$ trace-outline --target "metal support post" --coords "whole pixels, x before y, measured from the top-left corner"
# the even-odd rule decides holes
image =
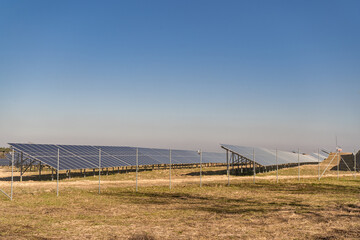
[[[298,147],[298,179],[300,182],[300,151]]]
[[[320,153],[319,147],[318,150],[318,179],[320,182],[320,156],[319,151]]]
[[[21,152],[20,159],[20,182],[22,182],[23,176],[23,152]]]
[[[241,160],[241,164],[240,173],[243,174],[243,169],[244,163],[243,165],[243,160]],[[240,160],[239,159],[239,161],[240,161]],[[240,165],[240,162],[239,163]]]
[[[340,152],[337,152],[338,157],[337,155],[338,159],[337,170],[337,178],[339,181],[339,171],[340,157]]]
[[[228,164],[227,169],[228,185],[229,187],[230,185],[230,162],[231,156],[233,156],[233,152],[232,154],[230,157],[229,161],[226,163]]]
[[[169,153],[169,190],[171,190],[171,167],[172,153],[170,148]]]
[[[254,173],[253,178],[253,183],[255,183],[256,172],[255,161],[255,151],[253,147],[253,169]]]
[[[59,196],[59,172],[60,158],[60,152],[58,147],[57,165],[57,196]]]
[[[13,148],[12,161],[11,176],[11,189],[10,198],[12,202],[13,199],[13,175],[14,163],[15,151]]]
[[[231,156],[231,168],[234,169],[234,153],[232,153]]]
[[[101,149],[99,149],[99,187],[98,192],[100,195],[101,191]]]
[[[136,150],[136,193],[138,190],[138,147]]]
[[[324,170],[320,176],[320,180],[321,178],[324,174],[331,164],[335,159],[336,158],[336,154],[334,155],[333,156],[331,160]]]
[[[202,151],[200,148],[200,187],[202,187]]]
[[[40,160],[39,165],[39,179],[41,179],[41,173],[42,165]]]
[[[276,183],[280,182],[279,181],[279,166],[277,152],[277,148],[276,151]]]
[[[357,165],[356,167],[356,162],[357,158],[355,150],[354,151],[354,172],[355,176],[354,177],[356,178],[357,171],[356,169]]]
[[[228,155],[228,150],[226,151],[226,155],[227,169],[227,176],[229,176],[229,155],[228,157],[229,153]]]

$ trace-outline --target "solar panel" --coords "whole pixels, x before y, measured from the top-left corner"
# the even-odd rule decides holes
[[[62,170],[74,169],[97,168],[98,164],[97,165],[89,161],[89,158],[85,158],[80,156],[66,148],[63,147],[63,145],[55,146],[57,145],[43,144],[9,144],[18,151],[23,153],[31,158],[36,159],[54,168],[57,168],[57,164],[58,148],[60,152],[60,157],[61,159],[59,169]]]
[[[7,159],[0,159],[0,166],[9,166],[9,160]]]
[[[226,163],[226,158],[224,153],[208,152],[203,152],[203,157],[202,162],[205,163]]]
[[[136,166],[136,149],[138,149],[138,165],[145,165],[170,164],[170,149],[141,148],[120,146],[100,146],[78,145],[65,145],[43,144],[33,144],[9,143],[16,151],[17,153],[22,152],[25,157],[43,162],[45,164],[57,169],[58,149],[59,151],[60,163],[59,169],[62,170],[98,168],[99,166],[99,153],[101,149],[101,168],[131,166]],[[200,156],[197,151],[181,150],[171,150],[172,164],[196,164],[200,162]],[[203,163],[225,163],[224,154],[220,153],[203,152]]]
[[[148,162],[154,162],[146,165],[163,164],[169,164],[170,162],[170,151],[168,150],[164,150],[148,148],[139,148],[139,153],[140,157],[139,158],[139,162],[144,161],[146,158]],[[175,161],[173,160],[172,160],[173,162]]]
[[[104,167],[125,166],[130,165],[130,164],[118,157],[113,156],[102,149],[101,148],[91,146],[77,145],[58,145],[59,148],[61,152],[65,151],[69,153],[73,153],[73,156],[75,156],[84,160],[93,165],[85,168],[95,168],[99,166],[99,157],[100,149],[101,149],[101,166]]]
[[[251,161],[253,161],[253,152],[255,155],[255,162],[263,166],[267,166],[276,165],[276,161],[280,166],[282,164],[299,163],[297,162],[304,163],[318,162],[317,156],[315,157],[312,155],[300,154],[292,152],[282,151],[278,150],[276,154],[276,150],[270,150],[265,148],[240,146],[235,145],[221,144],[222,147],[228,150],[246,158]],[[276,160],[276,156],[277,154],[277,162]]]
[[[132,166],[136,165],[136,149],[131,147],[127,147],[107,146],[93,146],[97,149],[101,149],[102,156],[105,155],[118,160],[120,161],[119,166]],[[140,162],[139,160],[139,164],[141,165]]]

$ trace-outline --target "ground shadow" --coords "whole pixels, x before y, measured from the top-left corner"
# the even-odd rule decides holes
[[[231,174],[229,175],[244,176],[249,176],[253,175],[253,171],[251,170],[247,170],[242,172],[238,169],[230,169],[229,173]],[[208,176],[215,175],[227,175],[227,170],[225,169],[223,170],[203,171],[202,170],[202,175],[210,175]],[[200,175],[200,171],[198,170],[196,171],[184,174],[181,175],[183,176],[198,176]]]
[[[57,179],[57,176],[55,170],[53,174],[47,172],[40,175],[39,175],[34,172],[33,175],[26,175],[22,176],[22,181],[52,181]],[[99,171],[88,171],[84,173],[78,172],[70,172],[70,174],[61,172],[60,174],[59,172],[59,180],[69,179],[74,178],[82,178],[94,176],[96,177],[99,176]],[[105,176],[118,174],[122,174],[136,171],[136,169],[129,169],[127,170],[108,170],[110,171],[105,170],[101,172],[101,176]],[[8,177],[4,177],[0,178],[0,181],[11,181],[11,176],[6,176]],[[138,169],[138,172],[141,172],[152,171],[152,169]],[[12,181],[20,181],[20,176],[14,176]],[[19,175],[19,172],[17,170],[16,175]]]

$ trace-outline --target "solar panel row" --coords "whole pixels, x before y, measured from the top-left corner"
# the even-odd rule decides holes
[[[108,146],[67,145],[35,144],[9,143],[16,151],[21,152],[32,159],[36,159],[56,169],[57,167],[58,149],[60,153],[60,170],[82,169],[97,168],[99,167],[99,155],[101,150],[101,168],[113,167],[134,166],[136,165],[136,147]],[[170,164],[170,150],[166,149],[138,148],[138,161],[139,165]],[[171,154],[172,164],[192,164],[199,163],[200,157],[197,151],[179,150],[171,150]],[[225,163],[224,153],[203,152],[202,163]]]
[[[222,148],[229,150],[242,156],[250,160],[253,160],[253,156],[255,152],[255,162],[263,166],[267,166],[276,165],[278,161],[278,165],[284,164],[297,163],[298,161],[301,163],[309,163],[318,161],[318,154],[316,153],[306,154],[302,154],[298,155],[298,153],[282,151],[278,150],[276,154],[276,150],[271,150],[264,148],[257,148],[242,146],[231,145],[225,144],[221,144]],[[321,154],[319,154],[320,160],[323,160],[328,157]],[[277,160],[275,159],[277,155]]]
[[[25,157],[38,160],[54,168],[57,168],[57,155],[59,149],[60,155],[60,170],[99,168],[99,154],[101,148],[101,168],[111,167],[136,166],[136,149],[138,149],[138,161],[139,165],[170,164],[170,150],[166,149],[142,148],[118,146],[100,146],[78,145],[31,144],[9,143],[18,153],[22,152]],[[238,154],[250,160],[253,160],[253,151],[255,151],[255,160],[259,165],[267,166],[276,164],[276,151],[263,148],[257,148],[224,144],[221,144],[222,147]],[[195,164],[200,162],[200,157],[197,151],[181,150],[171,150],[172,164]],[[298,154],[293,152],[277,151],[277,160],[279,164],[298,163]],[[226,161],[223,153],[203,152],[202,163],[225,163]],[[318,153],[312,153],[307,155],[299,154],[299,163],[318,162]],[[323,154],[319,154],[320,161],[328,157]]]
[[[0,159],[0,166],[9,166],[9,160],[7,159]]]

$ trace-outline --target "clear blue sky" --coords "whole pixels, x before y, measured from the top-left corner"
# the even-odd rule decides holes
[[[360,1],[330,1],[326,0],[306,1],[156,1],[28,1],[0,0],[0,7],[0,146],[6,146],[6,142],[124,145],[170,148],[202,149],[220,152],[219,143],[269,147],[290,150],[299,148],[309,150],[319,147],[334,148],[336,134],[340,145],[350,152],[360,144]]]

